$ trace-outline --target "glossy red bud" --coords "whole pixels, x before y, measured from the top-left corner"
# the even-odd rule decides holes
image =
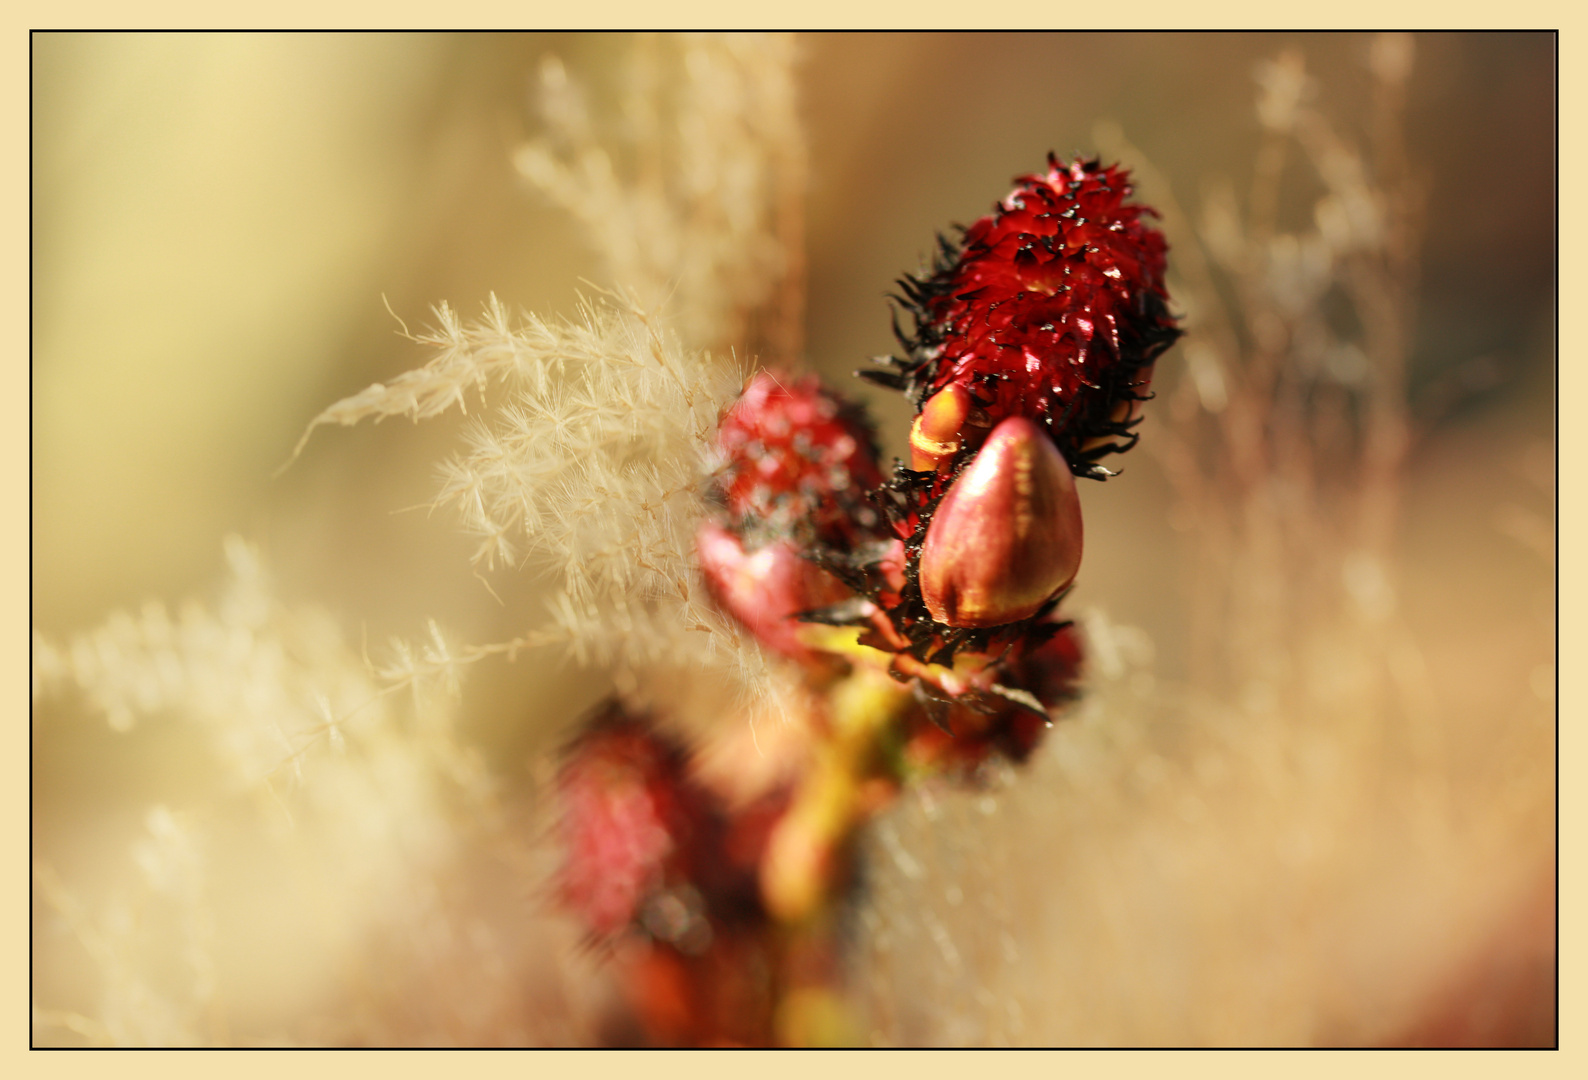
[[[1007,418],[996,427],[968,468],[956,479],[938,507],[927,532],[919,561],[919,580],[925,604],[935,620],[955,627],[987,627],[1028,618],[1076,576],[1082,556],[1082,521],[1079,500],[1069,466],[1047,435],[1034,422],[1019,416]]]

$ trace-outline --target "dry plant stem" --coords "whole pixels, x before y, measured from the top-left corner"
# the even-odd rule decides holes
[[[1204,570],[1193,575],[1192,676],[1210,693],[1269,694],[1292,677],[1291,664],[1273,645],[1306,638],[1306,629],[1344,616],[1366,634],[1407,641],[1394,617],[1393,546],[1402,467],[1409,441],[1405,407],[1405,375],[1419,217],[1399,149],[1403,82],[1410,62],[1378,66],[1375,174],[1308,101],[1310,85],[1299,54],[1287,54],[1262,69],[1265,139],[1255,167],[1244,228],[1232,204],[1213,193],[1203,227],[1196,231],[1161,177],[1146,165],[1139,172],[1164,210],[1185,284],[1174,291],[1189,307],[1189,378],[1181,379],[1162,434],[1149,441],[1177,489],[1177,514],[1199,537]],[[1276,232],[1287,149],[1293,143],[1326,187],[1316,231],[1297,235]],[[1312,299],[1328,284],[1330,267],[1361,323],[1360,343],[1337,338]],[[1319,378],[1319,370],[1340,355],[1360,355],[1364,371],[1348,384]],[[1134,161],[1142,159],[1115,131],[1100,130],[1099,137]],[[1331,409],[1358,416],[1356,437],[1330,420]],[[1239,304],[1234,310],[1223,302],[1216,278],[1227,280]],[[1410,42],[1398,38],[1374,48],[1410,52]],[[1415,678],[1415,662],[1398,664],[1400,682]],[[1207,428],[1222,453],[1202,452]]]

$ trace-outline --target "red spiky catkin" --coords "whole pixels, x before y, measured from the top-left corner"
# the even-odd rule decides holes
[[[1107,474],[1094,463],[1104,454],[1125,451],[1134,443],[1132,403],[1143,397],[1145,369],[1180,335],[1168,310],[1164,281],[1167,246],[1161,234],[1143,221],[1153,210],[1127,202],[1132,191],[1126,170],[1080,159],[1066,167],[1050,154],[1048,172],[1018,178],[1016,188],[987,216],[965,229],[959,245],[941,238],[938,259],[929,275],[901,279],[902,302],[915,318],[914,333],[897,332],[908,357],[890,360],[896,372],[864,372],[868,379],[908,391],[918,411],[946,387],[961,386],[987,416],[980,424],[964,428],[961,450],[973,450],[977,426],[983,430],[1010,416],[1024,416],[1044,426],[1076,473],[1100,477]]]
[[[850,539],[872,527],[878,518],[866,495],[881,482],[874,434],[861,409],[822,387],[814,376],[792,378],[762,371],[753,377],[719,426],[718,445],[724,461],[718,477],[731,527],[754,545],[757,538],[784,538],[809,529],[816,539],[829,542]]]
[[[861,410],[822,387],[816,377],[787,378],[763,371],[754,377],[718,427],[718,450],[723,462],[716,479],[723,512],[702,524],[696,539],[697,554],[710,592],[720,605],[772,650],[797,659],[815,662],[816,656],[798,640],[796,614],[833,605],[852,595],[850,589],[807,557],[819,548],[856,549],[872,541],[881,521],[869,495],[881,482],[873,433]]]

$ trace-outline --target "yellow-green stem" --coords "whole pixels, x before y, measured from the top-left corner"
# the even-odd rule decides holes
[[[878,786],[892,783],[886,774],[883,744],[893,724],[901,718],[910,699],[909,690],[879,670],[862,667],[835,685],[829,698],[831,734],[820,747],[810,772],[797,790],[791,807],[775,829],[761,868],[761,888],[768,911],[785,923],[803,923],[825,907],[841,865],[842,853],[856,829],[876,806]]]

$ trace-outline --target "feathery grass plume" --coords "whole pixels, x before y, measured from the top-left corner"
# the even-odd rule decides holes
[[[629,106],[638,176],[617,180],[588,141],[572,140],[582,170],[561,198],[589,225],[617,280],[645,297],[645,307],[615,296],[567,321],[511,316],[493,297],[481,322],[467,324],[443,305],[437,329],[419,340],[438,350],[431,363],[330,406],[305,429],[295,459],[316,427],[403,416],[421,421],[482,400],[463,451],[443,467],[438,503],[455,507],[477,538],[480,567],[531,567],[553,580],[550,622],[507,643],[459,647],[432,622],[428,641],[397,644],[377,671],[348,650],[328,616],[285,608],[270,596],[255,553],[239,540],[227,543],[233,578],[217,612],[149,606],[66,643],[34,635],[34,699],[84,701],[117,732],[184,719],[201,731],[219,791],[167,791],[134,855],[143,876],[85,901],[48,865],[36,872],[36,885],[91,957],[103,987],[98,1005],[39,1001],[34,1024],[46,1042],[64,1033],[103,1044],[189,1044],[269,1037],[324,1042],[590,1042],[578,1028],[597,980],[549,980],[560,924],[525,917],[518,899],[550,872],[529,828],[506,828],[489,779],[451,738],[449,698],[466,663],[555,641],[585,662],[610,664],[634,697],[713,682],[773,698],[759,651],[707,603],[694,569],[693,544],[716,424],[748,374],[733,355],[798,356],[803,287],[800,242],[804,144],[793,110],[792,41],[787,35],[689,36],[676,40],[677,87],[664,118],[651,110],[669,40],[643,39]],[[253,987],[227,986],[223,953],[262,934],[276,963],[286,958],[295,1003],[287,1029],[258,1029]],[[646,312],[670,300],[692,349],[711,345],[717,356],[686,350]],[[548,81],[553,139],[568,145],[567,102]],[[280,911],[267,935],[245,923],[263,902]],[[173,980],[161,957],[180,956],[186,966]],[[413,706],[403,711],[397,689],[413,691]]]
[[[47,906],[66,926],[95,965],[101,984],[97,1015],[33,1004],[34,1036],[48,1046],[52,1029],[68,1031],[95,1046],[134,1046],[200,1045],[211,1041],[219,1019],[215,964],[214,920],[208,903],[206,864],[190,823],[158,804],[146,814],[144,831],[129,852],[139,872],[132,894],[113,895],[100,911],[93,910],[70,890],[49,864],[35,864],[33,883]],[[175,965],[151,955],[151,947],[168,952]],[[158,941],[149,931],[149,922],[159,922]],[[166,918],[149,919],[149,908],[155,907]]]
[[[515,325],[494,297],[480,323],[465,325],[447,308],[439,309],[440,328],[420,339],[439,351],[430,363],[385,385],[378,384],[328,408],[310,426],[406,415],[418,421],[465,402],[466,389],[479,389],[486,410],[467,426],[465,451],[443,465],[438,505],[455,507],[466,529],[480,539],[474,560],[487,571],[502,566],[540,571],[554,582],[549,621],[509,643],[400,659],[383,674],[399,682],[497,652],[561,643],[579,663],[638,668],[661,665],[725,669],[755,694],[766,671],[758,649],[714,609],[702,587],[692,554],[720,417],[737,396],[746,374],[737,363],[704,353],[687,353],[647,312],[614,296],[601,306],[587,305],[578,321],[554,322],[526,314]],[[485,394],[491,383],[501,384],[498,396]]]
[[[446,305],[438,309],[439,328],[419,339],[440,351],[429,364],[339,402],[314,419],[297,450],[315,427],[404,414],[417,421],[466,404],[465,391],[477,388],[487,411],[467,428],[467,449],[444,466],[438,504],[454,505],[479,542],[476,564],[535,569],[550,576],[549,623],[505,643],[463,650],[440,666],[535,645],[561,643],[578,662],[617,666],[620,686],[639,693],[638,667],[705,667],[725,673],[741,704],[766,705],[773,674],[755,644],[715,610],[701,589],[692,553],[715,426],[750,374],[734,356],[790,361],[802,350],[804,141],[795,110],[792,34],[687,34],[639,37],[622,100],[622,146],[606,146],[578,88],[553,57],[542,66],[541,104],[548,132],[518,152],[519,171],[582,221],[623,292],[562,322],[525,314],[515,324],[493,295],[481,322],[465,326]],[[397,679],[440,669],[422,663],[390,672]],[[484,396],[493,383],[502,386],[500,399]],[[653,313],[666,306],[667,330]]]
[[[605,262],[606,272],[652,311],[666,304],[685,343],[692,347],[743,349],[769,363],[793,363],[801,357],[804,296],[803,205],[806,170],[805,136],[797,115],[794,70],[796,45],[792,34],[685,34],[639,36],[621,93],[621,124],[604,125],[588,111],[583,91],[554,56],[544,60],[540,75],[540,104],[547,131],[517,151],[519,173],[580,220]]]
[[[1547,956],[1552,947],[1554,753],[1548,706],[1536,687],[1496,714],[1437,697],[1419,642],[1397,603],[1397,516],[1409,443],[1404,372],[1411,339],[1420,201],[1404,162],[1400,121],[1413,40],[1385,34],[1369,53],[1378,101],[1370,150],[1353,145],[1323,114],[1299,53],[1260,66],[1258,116],[1266,132],[1248,202],[1215,188],[1197,230],[1164,181],[1114,127],[1098,128],[1099,149],[1130,164],[1180,256],[1169,289],[1185,310],[1187,368],[1148,443],[1176,486],[1176,520],[1190,540],[1194,619],[1187,684],[1157,678],[1149,636],[1095,611],[1083,618],[1095,675],[1076,721],[1054,732],[1024,785],[967,797],[926,788],[868,838],[872,889],[859,913],[865,941],[854,963],[876,1041],[895,1044],[1336,1045],[1486,1037],[1426,1013],[1454,991],[1459,1007],[1518,1010],[1493,1039],[1548,1039]],[[1312,222],[1284,231],[1283,161],[1297,151],[1323,191],[1308,208]],[[1516,985],[1495,984],[1494,971],[1527,971]],[[1551,646],[1544,631],[1528,647],[1542,660]]]
[[[279,792],[299,786],[310,763],[334,759],[323,751],[342,748],[354,730],[379,730],[393,723],[381,691],[361,659],[347,648],[337,623],[317,608],[289,609],[276,599],[257,551],[235,535],[226,539],[225,552],[230,577],[214,612],[197,603],[187,604],[174,618],[162,603],[148,603],[136,616],[117,611],[96,629],[62,643],[34,633],[33,690],[35,700],[76,692],[118,732],[131,731],[140,719],[178,717],[197,726],[207,738],[228,788],[239,792],[265,788]],[[439,714],[434,734],[437,749],[450,740]]]
[[[35,1037],[49,1044],[65,1029],[92,1043],[114,1045],[196,1045],[270,1036],[315,1039],[297,1010],[287,1031],[258,1029],[259,993],[237,973],[275,970],[276,981],[307,1002],[335,993],[378,953],[414,949],[460,915],[437,895],[433,882],[477,860],[499,814],[491,780],[452,734],[452,702],[435,684],[415,685],[411,705],[384,689],[325,612],[288,607],[274,597],[256,551],[234,536],[225,543],[230,579],[215,610],[191,603],[174,617],[160,604],[113,615],[99,628],[63,643],[35,633],[33,679],[35,703],[83,701],[122,739],[139,726],[169,731],[204,762],[178,779],[165,775],[125,870],[107,887],[81,896],[68,876],[43,863],[34,869],[39,896],[90,959],[100,984],[97,1003],[38,1001]]]

